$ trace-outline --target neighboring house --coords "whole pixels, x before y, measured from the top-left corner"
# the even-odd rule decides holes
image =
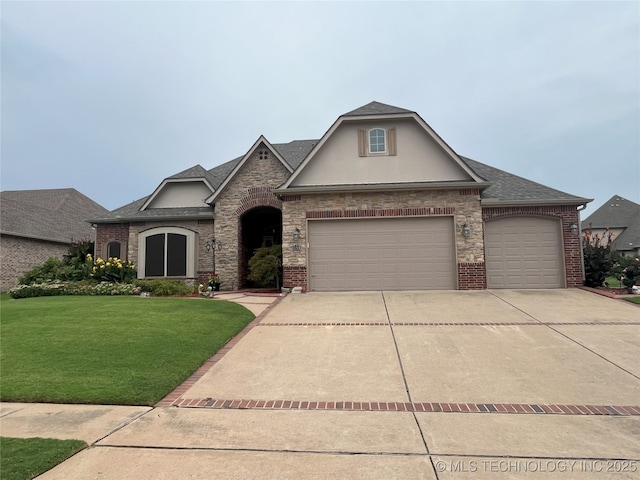
[[[0,192],[0,290],[5,291],[17,285],[20,277],[34,267],[41,264],[50,257],[62,258],[68,251],[72,241],[93,240],[95,235],[91,225],[86,220],[91,217],[103,215],[109,211],[73,188],[62,189],[7,191]]]
[[[167,178],[150,195],[97,218],[97,251],[106,253],[116,248],[137,264],[140,278],[172,277],[203,281],[215,269],[221,277],[223,290],[247,286],[248,261],[255,249],[264,245],[283,244],[284,287],[302,287],[304,291],[410,289],[561,288],[583,284],[578,209],[592,200],[567,194],[458,155],[416,112],[374,102],[340,116],[320,140],[300,140],[274,145],[261,135],[244,155],[207,171],[199,165]],[[220,249],[207,250],[213,239]]]
[[[612,249],[616,250],[625,255],[634,256],[640,255],[640,205],[639,205],[620,196],[615,195],[606,202],[581,223],[583,232],[591,227],[592,236],[597,234],[602,238],[607,229],[614,233],[611,244]]]

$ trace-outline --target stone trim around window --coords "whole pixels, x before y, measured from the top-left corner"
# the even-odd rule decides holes
[[[176,227],[157,227],[138,233],[138,278],[142,279],[146,278],[145,268],[146,269],[145,261],[146,255],[146,238],[158,234],[177,234],[186,236],[186,277],[189,278],[195,277],[196,270],[195,266],[196,236],[195,232],[187,229]],[[165,252],[165,274],[164,278],[170,278],[166,276],[166,250]]]

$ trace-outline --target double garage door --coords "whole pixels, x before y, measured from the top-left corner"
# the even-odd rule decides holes
[[[308,225],[309,235],[309,289],[313,291],[443,289],[457,289],[453,217],[414,217],[404,218],[330,220],[310,221]]]
[[[509,217],[486,222],[484,227],[485,243],[485,254],[488,288],[561,288],[565,287],[564,262],[560,221],[556,219],[535,217]]]

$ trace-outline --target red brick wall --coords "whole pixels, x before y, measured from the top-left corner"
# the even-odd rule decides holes
[[[576,206],[566,205],[558,206],[532,206],[510,207],[494,207],[482,209],[483,220],[512,216],[543,216],[559,218],[562,224],[563,247],[565,262],[565,274],[567,287],[575,287],[583,285],[583,278],[582,255],[580,239],[580,233],[575,234],[571,232],[571,224],[575,224],[579,225],[579,213]]]
[[[479,262],[475,263],[458,263],[458,290],[469,290],[486,289],[486,270],[484,262]]]
[[[283,286],[286,288],[292,288],[298,286],[302,287],[303,292],[307,292],[307,271],[306,266],[283,266]]]
[[[128,260],[127,247],[129,236],[129,226],[128,222],[123,224],[101,224],[97,225],[95,251],[95,257],[102,257],[106,256],[107,246],[108,242],[116,241],[121,243],[121,260]]]

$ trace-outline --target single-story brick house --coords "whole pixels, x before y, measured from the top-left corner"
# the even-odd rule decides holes
[[[61,258],[68,253],[70,245],[75,241],[94,240],[95,233],[86,219],[93,216],[100,216],[106,214],[108,210],[73,188],[55,189],[0,191],[0,290],[5,291],[17,285],[23,274],[51,257]]]
[[[374,102],[340,116],[320,140],[300,140],[274,145],[261,135],[244,155],[207,171],[200,164],[163,180],[150,195],[92,220],[97,226],[96,252],[108,255],[117,252],[138,265],[138,277],[175,277],[202,281],[216,269],[222,280],[222,289],[236,289],[247,285],[248,261],[254,250],[262,245],[283,244],[284,287],[301,287],[304,291],[406,289],[559,288],[579,286],[583,281],[578,210],[592,200],[564,193],[459,155],[414,111]]]

